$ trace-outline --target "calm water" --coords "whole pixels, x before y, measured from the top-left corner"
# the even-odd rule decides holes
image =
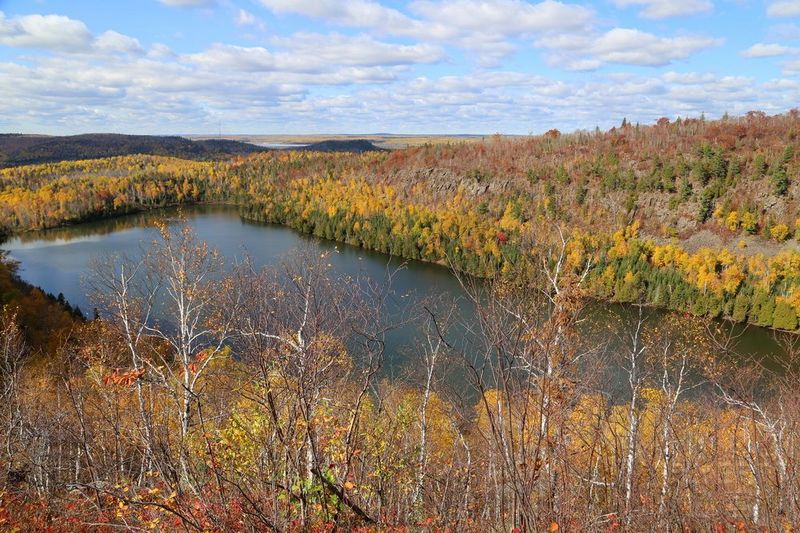
[[[449,270],[441,266],[418,262],[405,262],[377,253],[303,235],[284,227],[243,221],[233,208],[205,206],[185,210],[180,214],[201,239],[220,251],[229,263],[249,256],[257,266],[278,265],[293,252],[308,249],[318,253],[329,250],[333,274],[340,276],[366,275],[377,281],[385,279],[387,271],[404,265],[393,277],[393,288],[400,302],[422,297],[456,298],[463,312],[469,313],[470,305],[464,300],[462,288]],[[21,265],[20,273],[23,279],[55,295],[62,293],[70,303],[78,305],[87,316],[91,316],[93,306],[87,294],[86,278],[89,274],[92,259],[99,256],[124,253],[134,255],[159,236],[152,224],[157,220],[179,223],[178,211],[165,210],[28,234],[8,241],[3,246]],[[771,330],[750,327],[739,331],[737,350],[742,356],[755,355],[773,362],[781,358],[782,350]],[[593,332],[587,342],[598,344],[608,341],[613,345],[613,316],[623,307],[596,305],[590,309],[587,331]],[[389,373],[398,371],[418,340],[419,332],[411,327],[393,332],[387,343]],[[654,312],[653,322],[659,322],[667,313]]]

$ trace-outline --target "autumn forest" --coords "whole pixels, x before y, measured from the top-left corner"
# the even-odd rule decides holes
[[[235,207],[243,219],[286,226],[298,232],[413,261],[433,262],[453,271],[475,312],[464,317],[460,305],[434,298],[405,308],[401,318],[381,311],[394,296],[390,280],[336,277],[325,255],[298,254],[274,269],[224,257],[184,226],[158,225],[159,237],[141,257],[122,256],[95,261],[89,286],[97,310],[80,309],[21,280],[20,265],[4,254],[0,268],[0,529],[12,531],[337,531],[791,531],[800,524],[800,340],[800,120],[800,111],[785,114],[667,120],[648,125],[625,122],[609,130],[438,142],[366,153],[272,150],[189,159],[147,153],[0,168],[0,231],[7,238],[67,226],[171,207],[219,204]],[[394,380],[386,376],[387,334],[411,322],[422,334],[411,355],[413,370]],[[776,364],[733,355],[741,330],[771,328],[784,353]],[[615,343],[589,343],[581,333],[586,307],[615,304],[615,326],[603,334]]]

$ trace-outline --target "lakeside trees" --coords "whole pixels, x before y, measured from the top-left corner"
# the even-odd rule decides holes
[[[576,329],[590,278],[587,270],[567,269],[573,244],[557,234],[537,235],[539,255],[520,269],[480,286],[464,281],[477,309],[475,318],[457,316],[450,306],[431,302],[406,310],[402,319],[427,323],[413,364],[419,370],[389,381],[382,374],[386,333],[398,325],[381,312],[392,286],[361,279],[333,280],[325,257],[301,257],[278,269],[256,272],[246,263],[218,272],[214,254],[185,231],[163,234],[152,257],[134,262],[119,258],[98,267],[98,295],[108,317],[78,325],[44,360],[29,356],[12,312],[0,315],[3,446],[0,450],[0,523],[6,528],[72,531],[80,528],[208,531],[420,528],[471,530],[592,530],[779,529],[797,524],[800,514],[797,498],[798,380],[792,356],[780,374],[725,358],[732,339],[721,325],[682,321],[679,335],[664,335],[641,306],[620,317],[618,351],[606,343],[588,344]],[[446,376],[456,367],[464,370],[469,386],[453,387]],[[161,319],[153,321],[148,310],[158,306]]]

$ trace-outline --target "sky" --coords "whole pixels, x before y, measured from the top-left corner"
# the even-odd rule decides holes
[[[73,0],[0,0],[0,132],[63,134],[106,132],[149,134],[263,134],[388,133],[411,134],[530,134],[549,130],[606,129],[623,121],[651,123],[662,117],[715,117],[758,109],[774,115],[800,105],[800,0],[599,0],[593,2],[502,0]]]

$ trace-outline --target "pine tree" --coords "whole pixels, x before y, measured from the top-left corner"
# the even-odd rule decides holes
[[[794,330],[798,327],[798,317],[793,307],[788,303],[780,299],[775,305],[774,316],[772,327],[777,329]]]
[[[774,194],[780,196],[784,196],[788,193],[789,183],[788,176],[785,168],[781,166],[782,167],[777,168],[773,174],[771,180],[772,185]]]
[[[767,295],[761,305],[758,314],[756,324],[764,326],[772,326],[774,320],[775,302],[774,298]]]
[[[736,296],[731,317],[734,321],[741,322],[745,322],[750,308],[750,296],[743,291],[740,291]]]

